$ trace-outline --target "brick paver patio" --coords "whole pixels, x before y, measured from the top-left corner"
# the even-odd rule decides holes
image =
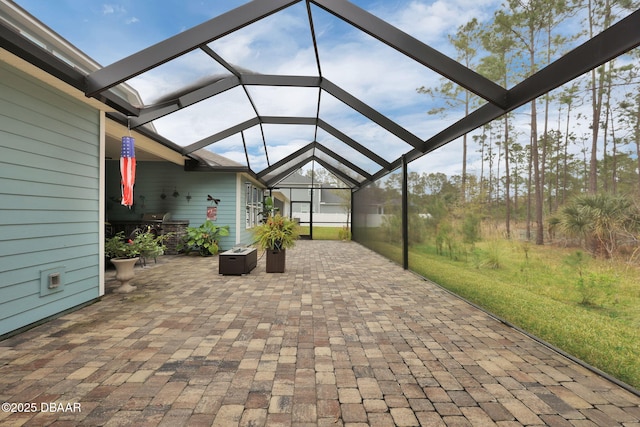
[[[107,295],[97,303],[0,342],[0,398],[21,412],[0,412],[1,426],[237,426],[483,426],[487,425],[640,426],[640,398],[553,351],[356,243],[303,241],[287,253],[287,273],[265,274],[264,257],[248,276],[219,276],[217,258],[163,257],[158,264],[137,271],[138,290],[125,296],[109,292],[116,284],[107,282]]]

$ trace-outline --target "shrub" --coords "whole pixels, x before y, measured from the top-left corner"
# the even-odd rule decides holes
[[[187,227],[183,242],[180,244],[178,249],[183,251],[188,254],[193,251],[197,251],[200,255],[205,256],[216,255],[219,251],[219,239],[220,237],[229,235],[229,226],[218,226],[209,220],[198,227]]]
[[[341,240],[351,240],[351,232],[347,226],[343,226],[338,232],[338,238]]]
[[[578,281],[578,289],[582,298],[579,304],[593,306],[603,305],[615,292],[615,285],[618,281],[610,274],[602,272],[599,273],[589,272]]]
[[[501,246],[496,242],[491,242],[488,246],[484,256],[483,266],[492,269],[498,269],[502,267],[503,263],[503,256]]]
[[[569,235],[577,237],[584,241],[587,248],[595,255],[609,258],[614,255],[622,242],[629,239],[634,240],[640,230],[640,213],[637,207],[626,197],[605,193],[594,195],[585,195],[577,197],[561,209],[559,215],[549,221],[553,226],[558,227]]]
[[[473,244],[480,240],[480,224],[481,222],[479,217],[473,214],[468,214],[470,215],[465,216],[462,228],[463,239],[464,243]]]
[[[172,234],[170,233],[158,236],[157,233],[151,231],[149,226],[146,231],[140,230],[133,239],[133,245],[137,246],[138,249],[141,256],[145,258],[156,258],[161,255],[163,255],[166,248],[164,241]]]

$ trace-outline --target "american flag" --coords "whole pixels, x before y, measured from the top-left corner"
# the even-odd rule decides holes
[[[122,144],[120,162],[121,179],[122,189],[122,199],[121,204],[130,207],[133,205],[133,190],[135,179],[136,162],[134,146],[134,138],[129,136],[124,136],[122,139]]]

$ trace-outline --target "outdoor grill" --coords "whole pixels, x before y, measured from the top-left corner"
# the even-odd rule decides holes
[[[171,217],[171,213],[169,212],[165,212],[167,213],[149,213],[143,214],[142,221],[145,224],[150,224],[148,225],[157,224],[161,224],[165,221],[169,220]]]
[[[167,212],[165,213],[149,213],[143,214],[141,222],[143,227],[151,227],[152,230],[154,230],[160,234],[163,224],[171,218],[171,212]]]
[[[181,219],[173,219],[170,212],[160,213],[148,213],[143,215],[137,227],[142,228],[150,227],[150,231],[157,235],[163,235],[167,238],[164,240],[165,250],[165,254],[169,254],[173,255],[177,254],[186,234],[186,229],[189,224],[189,220]]]

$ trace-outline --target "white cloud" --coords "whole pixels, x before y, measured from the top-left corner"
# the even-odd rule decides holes
[[[318,88],[276,87],[258,86],[248,87],[248,91],[255,104],[258,111],[261,115],[272,116],[296,116],[313,117],[316,113],[317,106]]]
[[[315,60],[304,6],[301,4],[261,20],[213,42],[209,45],[228,62],[252,71],[263,73],[308,74],[309,65],[315,66]],[[318,74],[314,68],[313,74]]]
[[[447,110],[447,117],[429,116],[426,112],[440,102],[415,91],[418,86],[437,87],[440,83],[440,76],[312,4],[313,15],[324,76],[422,139],[427,139],[462,118],[462,112]],[[108,64],[245,2],[238,0],[212,3],[203,9],[201,1],[184,0],[182,9],[159,8],[142,13],[135,2],[127,2],[127,9],[114,0],[107,0],[84,9],[76,25],[50,22],[52,13],[38,13],[42,20],[100,62]],[[297,75],[314,75],[318,73],[304,2],[230,34],[211,44],[215,51],[228,61],[252,72]],[[447,37],[472,18],[487,22],[502,0],[404,0],[386,1],[352,0],[357,4],[370,9],[372,13],[443,53],[454,54]],[[160,120],[156,124],[161,133],[178,144],[186,145],[239,123],[254,114],[242,89],[238,88],[239,96],[226,93]],[[127,82],[140,92],[144,101],[148,104],[178,88],[227,71],[202,51],[196,50]],[[322,94],[322,118],[386,158],[394,159],[411,147],[391,139],[386,132],[334,98]],[[317,89],[302,90],[283,88],[250,87],[249,91],[261,115],[311,115],[315,114]],[[277,128],[265,125],[271,161],[284,157],[310,141],[313,127],[282,126]],[[413,163],[412,167],[428,172],[439,171],[459,175],[461,167],[460,143],[455,141]],[[244,131],[252,166],[256,171],[266,166],[261,130],[257,126]],[[242,163],[246,162],[240,136],[236,135],[210,146],[213,150]],[[516,127],[526,140],[530,129],[526,107],[517,112]],[[349,148],[342,148],[348,159],[368,170],[379,168]],[[575,127],[579,139],[589,136],[588,119]],[[320,142],[338,144],[334,137],[320,130]],[[476,148],[470,145],[470,170],[475,168]],[[573,31],[580,19],[568,20],[566,31]],[[55,2],[41,2],[41,8]],[[173,19],[167,19],[167,14],[174,14]]]
[[[103,4],[102,7],[102,14],[105,15],[122,14],[126,13],[126,9],[123,6],[115,4]]]
[[[104,4],[102,8],[102,11],[103,15],[107,15],[115,13],[115,7],[112,5],[108,4]]]
[[[455,33],[458,27],[467,23],[473,18],[483,21],[489,17],[493,11],[501,2],[497,0],[438,0],[429,2],[413,0],[394,11],[389,11],[385,18],[392,24],[416,38],[437,49],[444,44],[448,44],[446,36]]]
[[[162,134],[180,145],[185,146],[196,142],[207,137],[218,133],[247,120],[255,116],[246,98],[242,99],[242,89],[237,88],[196,104],[154,121],[157,128]]]
[[[451,120],[426,115],[437,101],[416,92],[416,88],[438,86],[440,76],[375,39],[349,27],[354,32],[344,40],[335,31],[345,27],[335,17],[323,16],[318,23],[318,38],[323,75],[378,111],[390,117],[418,136],[426,139],[450,124]],[[255,72],[280,74],[317,75],[316,61],[307,25],[306,12],[302,6],[299,10],[285,11],[246,27],[209,45],[228,62]],[[230,91],[156,121],[156,127],[162,134],[180,145],[187,145],[235,125],[255,115],[242,90],[238,88],[234,96],[230,96]],[[446,44],[446,36],[489,4],[495,4],[495,0],[458,0],[450,2],[404,2],[394,10],[378,11],[379,16],[427,43]],[[331,96],[322,95],[322,118],[388,160],[393,160],[412,148]],[[199,79],[226,71],[200,50],[139,76],[131,82],[147,102]],[[300,89],[249,87],[250,92],[261,115],[314,115],[317,101],[317,89]],[[308,125],[309,131],[293,126],[276,127],[264,125],[271,163],[289,155],[313,139],[313,127]],[[245,132],[246,143],[250,148],[250,164],[256,171],[267,165],[264,155],[260,156],[262,134],[257,127]],[[210,147],[213,151],[242,163],[246,162],[241,139],[237,137],[218,142]],[[364,168],[372,168],[371,163],[357,159]],[[448,158],[442,161],[443,167],[452,168]],[[433,160],[447,156],[440,154]]]

